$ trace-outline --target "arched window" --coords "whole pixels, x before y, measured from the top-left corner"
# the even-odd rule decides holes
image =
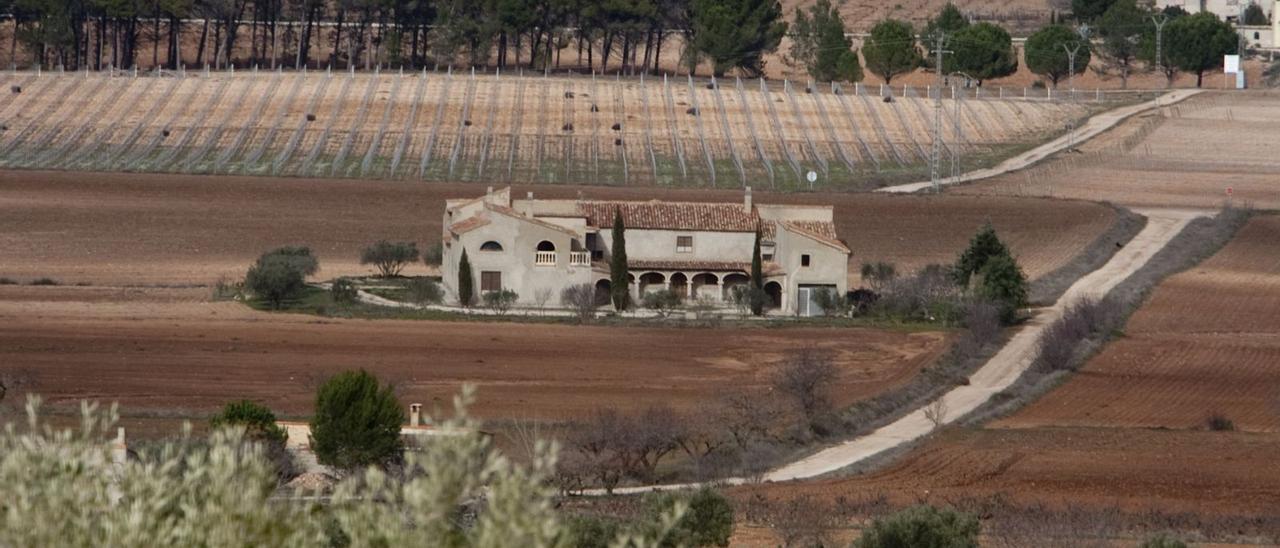
[[[503,246],[499,242],[493,241],[487,241],[481,245],[480,250],[488,252],[499,252],[503,251]]]
[[[555,245],[552,242],[543,240],[537,246],[537,251],[548,252],[552,252],[556,251]]]

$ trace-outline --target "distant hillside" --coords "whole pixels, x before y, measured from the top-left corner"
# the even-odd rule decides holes
[[[919,27],[935,14],[946,4],[947,0],[834,0],[846,22],[852,32],[866,32],[877,21],[886,18],[906,20]],[[1007,28],[1016,35],[1025,35],[1049,21],[1053,8],[1050,0],[952,0],[960,9],[975,19],[996,22]],[[788,19],[797,7],[811,5],[816,0],[781,0]]]

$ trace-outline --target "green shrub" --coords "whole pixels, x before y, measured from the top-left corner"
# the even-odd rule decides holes
[[[657,313],[662,317],[666,317],[671,310],[680,306],[681,302],[680,296],[675,292],[667,289],[647,293],[640,299],[644,307]]]
[[[1214,412],[1209,415],[1206,420],[1206,425],[1209,430],[1214,431],[1233,431],[1236,429],[1233,421],[1220,413]]]
[[[812,299],[825,316],[839,316],[847,314],[850,307],[847,298],[834,289],[825,288],[816,291]]]
[[[36,286],[56,286],[61,285],[59,281],[48,277],[42,277],[33,280],[29,282],[29,285]]]
[[[17,285],[18,283],[17,281],[11,278],[5,277],[0,277],[0,285]]]
[[[240,400],[226,404],[221,411],[210,419],[210,426],[215,429],[231,426],[245,427],[246,434],[250,438],[283,443],[287,437],[286,431],[276,423],[276,417],[270,409],[258,403],[248,400]]]
[[[305,286],[305,277],[318,271],[318,262],[307,247],[282,247],[263,254],[249,269],[245,277],[244,286],[259,298],[271,304],[273,309],[279,309],[284,301],[295,297]]]
[[[728,499],[711,488],[704,487],[690,495],[683,495],[667,492],[650,494],[645,499],[645,519],[642,526],[653,528],[661,525],[661,516],[669,514],[682,500],[688,507],[681,518],[662,540],[661,546],[668,547],[718,546],[723,547],[727,546],[734,529],[734,509]]]
[[[380,387],[375,376],[362,370],[343,372],[329,379],[318,390],[314,415],[310,423],[312,447],[320,463],[348,469],[389,463],[399,459],[402,448],[400,429],[405,420],[404,412],[390,385]]]
[[[975,517],[947,509],[939,509],[929,506],[915,506],[896,513],[884,519],[877,519],[852,546],[856,548],[977,548],[980,525]]]
[[[508,289],[502,289],[497,291],[491,291],[484,293],[483,297],[484,305],[499,314],[504,314],[515,304],[519,297],[516,292]]]
[[[967,287],[971,277],[979,273],[991,258],[999,256],[1011,256],[1007,247],[998,237],[994,228],[990,223],[986,223],[971,239],[969,246],[960,256],[951,272],[957,284]]]
[[[608,548],[617,537],[622,528],[618,520],[597,516],[571,516],[566,524],[571,540],[568,544],[576,548]]]
[[[438,266],[442,265],[443,259],[443,246],[441,242],[437,242],[424,250],[422,253],[423,262],[428,266]]]
[[[392,242],[385,240],[381,240],[362,250],[361,265],[374,264],[379,272],[379,276],[384,278],[398,276],[404,266],[417,261],[420,254],[415,242]]]
[[[214,286],[211,297],[215,301],[222,301],[235,300],[241,296],[244,287],[243,282],[232,282],[224,277],[219,279]]]
[[[1001,318],[1004,323],[1009,324],[1016,320],[1019,309],[1027,304],[1028,282],[1021,268],[1012,257],[1006,254],[989,258],[980,271],[981,281],[978,295],[995,303],[1001,308]]]
[[[358,299],[358,290],[353,282],[347,278],[339,278],[332,283],[330,290],[331,298],[334,303],[342,305],[351,305],[356,303]]]
[[[1188,548],[1188,545],[1184,542],[1171,535],[1162,533],[1146,539],[1138,548]]]
[[[406,296],[410,302],[422,305],[429,304],[438,304],[443,301],[444,293],[440,285],[433,280],[428,278],[416,278],[409,281],[406,285]]]

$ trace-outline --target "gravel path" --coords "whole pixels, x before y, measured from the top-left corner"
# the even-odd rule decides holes
[[[970,384],[956,388],[942,396],[946,409],[943,422],[951,422],[972,411],[1015,382],[1031,365],[1037,355],[1036,344],[1043,329],[1059,318],[1069,306],[1085,298],[1100,298],[1144,265],[1195,217],[1210,214],[1200,210],[1138,210],[1149,219],[1145,228],[1101,268],[1083,277],[1070,287],[1053,306],[1041,309],[1000,351],[970,377]],[[819,451],[809,456],[771,471],[764,475],[763,480],[775,482],[813,478],[845,468],[902,445],[923,438],[934,430],[934,423],[925,417],[923,407],[901,418],[868,434]],[[673,484],[614,489],[615,494],[641,493],[649,491],[690,488],[699,484]],[[745,478],[727,478],[714,483],[733,485],[747,483]],[[584,494],[603,494],[593,490]]]
[[[971,376],[969,385],[957,387],[943,396],[946,410],[945,422],[950,422],[972,411],[1017,380],[1030,366],[1037,355],[1036,344],[1043,329],[1061,317],[1068,307],[1084,299],[1101,297],[1140,268],[1190,221],[1202,213],[1185,211],[1152,210],[1138,212],[1149,217],[1148,225],[1103,267],[1081,278],[1051,307],[1043,309],[980,369]],[[784,481],[814,477],[846,467],[903,444],[926,436],[934,429],[933,423],[925,417],[923,408],[918,410],[867,435],[824,450],[768,473],[764,479],[768,481]]]
[[[1165,94],[1153,100],[1104,112],[1094,115],[1072,135],[1064,135],[1011,158],[1005,160],[993,167],[971,171],[963,174],[956,179],[943,178],[942,186],[979,180],[1026,168],[1050,156],[1067,148],[1069,144],[1083,142],[1115,126],[1132,115],[1179,102],[1202,92],[1202,89],[1178,89]],[[926,181],[879,188],[876,192],[901,193],[912,193],[930,189],[931,182]]]

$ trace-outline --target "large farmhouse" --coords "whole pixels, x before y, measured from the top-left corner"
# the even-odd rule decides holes
[[[836,236],[832,206],[754,205],[749,187],[741,203],[713,203],[539,199],[512,199],[509,187],[474,199],[448,200],[443,221],[443,281],[450,300],[457,300],[458,266],[465,248],[478,291],[515,290],[520,305],[557,304],[565,287],[591,283],[603,297],[610,288],[610,251],[614,215],[620,211],[624,223],[631,296],[637,300],[645,293],[669,289],[688,302],[695,300],[717,306],[730,306],[736,286],[748,285],[756,230],[760,230],[764,288],[770,299],[772,313],[817,315],[814,297],[820,290],[846,291],[849,248]]]

